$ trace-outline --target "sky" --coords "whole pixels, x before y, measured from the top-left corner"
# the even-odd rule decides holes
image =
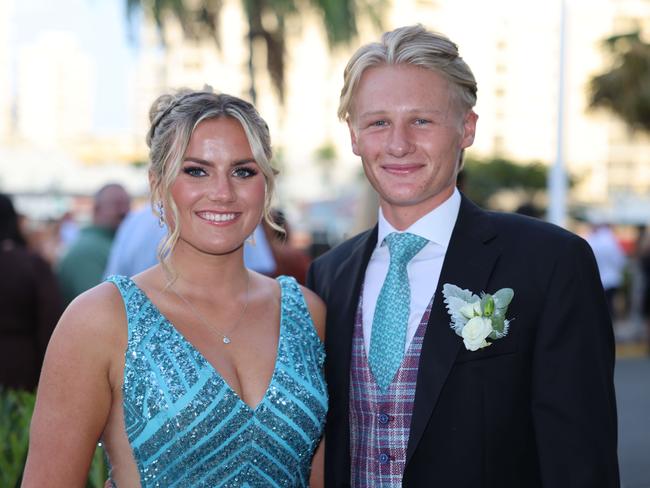
[[[95,107],[93,129],[99,133],[108,133],[121,131],[127,129],[130,122],[128,115],[128,81],[135,71],[137,45],[132,33],[137,29],[129,29],[125,11],[125,0],[13,0],[13,20],[11,24],[10,43],[12,54],[16,56],[20,48],[35,41],[42,33],[53,30],[70,32],[76,37],[81,47],[87,51],[95,66]]]

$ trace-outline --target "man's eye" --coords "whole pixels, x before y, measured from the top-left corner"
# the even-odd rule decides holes
[[[431,121],[426,119],[416,119],[415,122],[416,125],[425,125],[431,123]]]
[[[371,126],[380,127],[388,125],[386,124],[388,123],[384,120],[377,120],[379,121],[375,121],[370,124]]]
[[[259,172],[255,169],[250,167],[237,167],[233,172],[233,176],[240,178],[248,178],[256,175]]]
[[[183,169],[183,172],[188,175],[194,177],[199,177],[207,175],[204,169],[200,167],[191,166]]]

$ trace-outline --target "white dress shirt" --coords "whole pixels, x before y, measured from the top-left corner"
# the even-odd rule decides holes
[[[458,216],[461,199],[459,192],[455,190],[451,197],[429,213],[421,218],[404,231],[423,237],[429,241],[425,246],[409,263],[407,267],[411,295],[409,319],[406,339],[405,350],[408,348],[416,332],[422,317],[437,287],[444,259],[455,223]],[[385,218],[380,208],[378,220],[378,238],[377,245],[372,254],[365,275],[363,290],[363,302],[362,307],[364,343],[367,355],[369,354],[372,325],[377,300],[388,270],[390,259],[388,246],[384,242],[384,237],[393,232],[398,232]]]

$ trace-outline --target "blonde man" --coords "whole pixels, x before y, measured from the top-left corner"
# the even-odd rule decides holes
[[[327,303],[326,371],[330,400],[326,431],[326,486],[514,488],[551,487],[618,487],[616,452],[616,415],[613,382],[614,349],[611,324],[593,255],[584,240],[562,229],[531,218],[482,211],[455,188],[464,150],[473,143],[478,118],[474,110],[477,82],[450,39],[412,25],[384,34],[380,42],[362,46],[346,66],[339,115],[348,124],[353,152],[361,158],[365,174],[380,197],[379,224],[319,258],[310,269],[308,283]]]

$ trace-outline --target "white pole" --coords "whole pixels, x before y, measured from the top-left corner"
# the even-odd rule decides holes
[[[565,0],[560,0],[560,26],[559,59],[558,94],[557,118],[556,158],[554,164],[549,171],[548,182],[548,213],[547,217],[549,221],[560,226],[564,226],[566,222],[566,208],[567,178],[564,166],[564,107],[565,73],[566,9]]]

